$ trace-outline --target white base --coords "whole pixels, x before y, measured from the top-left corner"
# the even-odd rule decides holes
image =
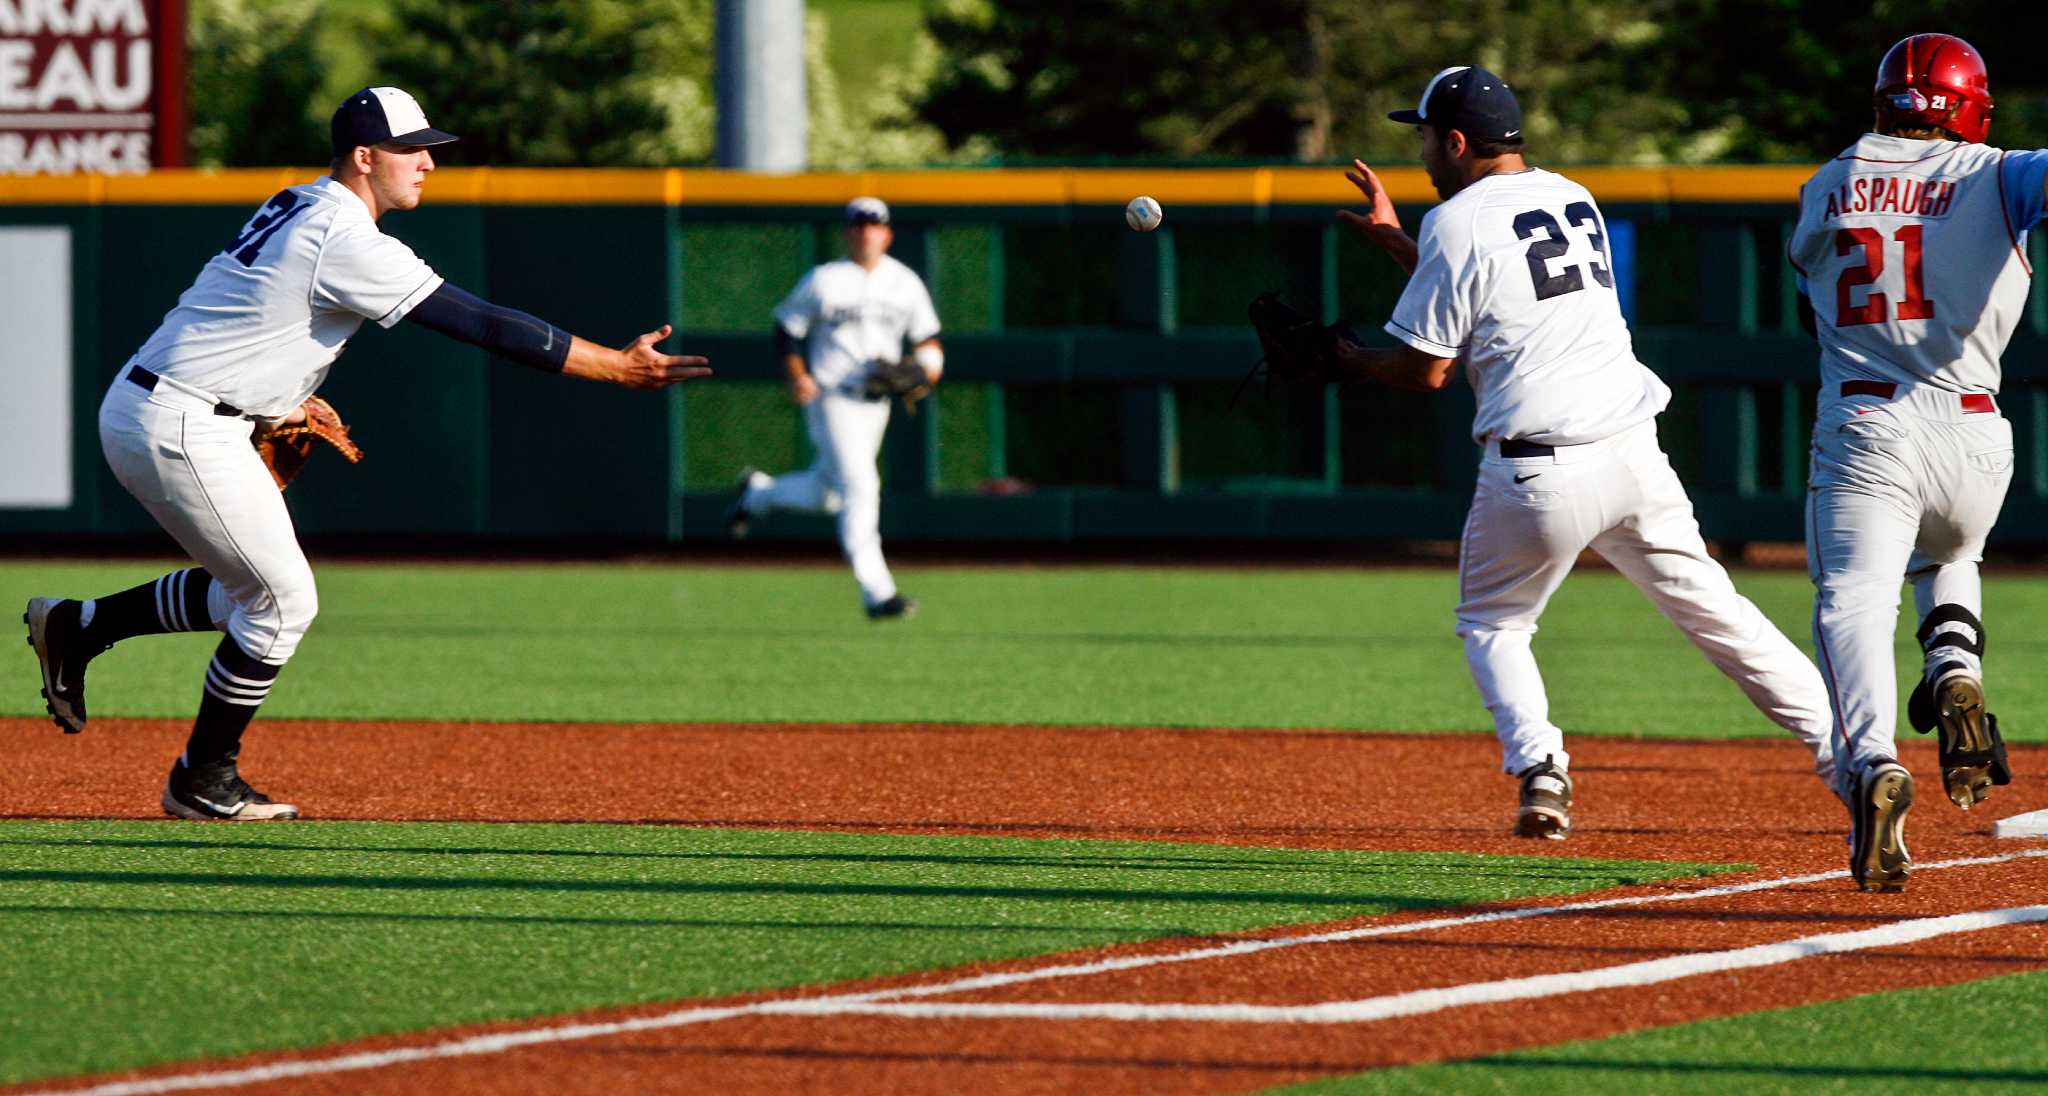
[[[1997,821],[1992,828],[1992,835],[1997,838],[2048,837],[2048,808],[2013,816]]]

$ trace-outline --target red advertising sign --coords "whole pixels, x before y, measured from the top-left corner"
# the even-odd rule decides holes
[[[185,0],[0,0],[0,175],[128,174],[184,164],[185,156]]]

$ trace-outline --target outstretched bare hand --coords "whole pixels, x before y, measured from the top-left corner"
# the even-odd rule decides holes
[[[642,335],[617,351],[617,360],[609,376],[602,378],[629,388],[645,390],[656,390],[686,381],[711,375],[707,359],[700,356],[672,355],[659,352],[654,346],[672,333],[672,325],[665,324],[655,330]]]
[[[1337,211],[1337,218],[1350,226],[1366,240],[1384,249],[1411,273],[1416,265],[1416,243],[1402,228],[1384,184],[1367,164],[1354,158],[1353,169],[1345,172],[1345,178],[1359,190],[1368,204],[1368,212],[1363,214],[1347,209]]]

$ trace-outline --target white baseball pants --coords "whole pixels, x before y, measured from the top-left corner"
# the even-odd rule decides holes
[[[759,515],[776,509],[836,514],[841,545],[867,606],[872,607],[897,595],[896,584],[883,556],[880,530],[881,479],[877,463],[890,415],[890,400],[871,401],[827,390],[803,408],[807,430],[818,455],[809,470],[772,477],[749,488],[744,505]]]
[[[209,614],[250,658],[282,666],[291,656],[318,611],[313,573],[296,539],[294,526],[280,491],[250,442],[254,424],[247,419],[215,415],[213,400],[162,377],[151,391],[129,381],[125,365],[103,399],[98,422],[103,452],[116,478],[215,582],[209,593]]]
[[[1901,580],[1911,578],[1921,619],[1939,605],[1956,605],[1983,619],[1979,564],[1986,539],[1998,516],[2013,472],[2012,428],[1984,395],[1971,398],[1980,411],[1965,410],[1964,397],[1937,389],[1900,385],[1890,397],[1823,392],[1814,430],[1807,507],[1809,573],[1816,587],[1813,635],[1838,719],[1845,778],[1877,758],[1895,758],[1898,693],[1894,648]],[[1928,652],[1928,663],[1958,661],[1981,677],[1979,657],[1959,647],[1938,646]]]
[[[1659,446],[1653,419],[1596,443],[1556,448],[1552,456],[1503,458],[1496,443],[1488,446],[1461,544],[1458,628],[1478,691],[1495,721],[1505,771],[1516,774],[1548,758],[1569,767],[1561,729],[1549,721],[1547,695],[1530,646],[1539,616],[1582,552],[1590,547],[1633,582],[1764,714],[1806,743],[1821,779],[1832,781],[1831,716],[1824,684],[1813,663],[1748,600],[1735,590],[1726,571],[1708,555],[1685,491]]]

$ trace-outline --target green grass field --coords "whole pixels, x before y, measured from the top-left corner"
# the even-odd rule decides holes
[[[1714,1096],[1732,1092],[1794,1096],[1839,1093],[2038,1093],[2048,1087],[2048,1047],[2036,1035],[2048,1027],[2048,973],[2035,972],[1941,988],[1910,990],[1713,1020],[1466,1061],[1398,1069],[1278,1090],[1285,1096],[1328,1096],[1460,1093],[1567,1094],[1590,1092],[1646,1092]]]
[[[1451,621],[1456,576],[1446,569],[1245,571],[1112,568],[909,568],[901,578],[927,611],[903,627],[865,621],[851,581],[839,567],[782,569],[621,564],[560,566],[318,566],[323,612],[263,713],[272,717],[605,721],[894,721],[1482,730],[1491,726],[1469,680]],[[1781,735],[1617,574],[1590,570],[1565,583],[1535,642],[1558,722],[1570,732],[1712,737]],[[174,635],[126,643],[94,664],[91,697],[94,715],[189,716],[214,637]],[[90,595],[150,579],[167,564],[57,565],[0,564],[0,606],[37,594]],[[2008,624],[2042,617],[2048,608],[2048,581],[1991,580],[1993,667],[2028,665],[2048,651],[2048,640]],[[2048,681],[2011,672],[1994,678],[1997,707],[2013,740],[2048,739]],[[1743,573],[1739,584],[1804,648],[1810,587],[1798,572]],[[0,714],[40,714],[33,687],[0,694]],[[1917,653],[1902,635],[1901,681],[1917,676]],[[33,675],[31,657],[20,647],[17,676]]]
[[[34,971],[35,985],[0,1004],[0,1083],[477,1021],[846,979],[1157,937],[1211,933],[1519,896],[1559,894],[1712,870],[1693,865],[1238,848],[1174,844],[702,830],[661,827],[339,823],[252,827],[117,823],[19,823],[0,826],[0,931],[13,972]],[[163,1001],[200,1001],[226,983],[245,996],[235,1012],[163,1008]]]
[[[0,927],[12,989],[0,1011],[0,1082],[314,1043],[374,1033],[823,981],[1147,938],[1333,919],[1416,906],[1582,890],[1709,867],[1107,843],[613,827],[313,823],[256,829],[142,823],[0,824]],[[1456,578],[1446,570],[1266,570],[904,567],[902,579],[928,610],[908,624],[873,626],[860,615],[850,579],[837,567],[318,565],[324,613],[263,713],[273,717],[547,720],[931,721],[1476,730],[1487,726],[1449,624]],[[1859,1051],[1885,1030],[1948,1030],[1951,1016],[1979,1013],[2039,1027],[2047,983],[2033,976],[1715,1022],[1337,1082],[1331,1091],[1806,1090],[1820,1083],[1861,1091],[1962,1083],[1959,1062],[1982,1063],[1994,1085],[2043,1083],[2040,1044],[1985,1022],[1989,1047],[1962,1050],[1918,1034],[1892,1043],[1880,1065]],[[1592,570],[1565,584],[1537,642],[1559,720],[1570,732],[1717,737],[1778,734],[1616,575]],[[93,714],[189,717],[213,637],[176,635],[127,643],[93,665]],[[103,593],[154,577],[167,563],[0,563],[0,599]],[[2016,623],[2039,617],[2048,582],[1993,580],[1994,668],[2027,665],[2044,644]],[[1737,582],[1804,646],[1808,584],[1797,572],[1740,574]],[[2042,740],[2042,684],[2011,672],[1993,679],[2013,738]],[[163,1008],[225,976],[262,999],[234,1015]],[[40,715],[32,655],[17,645],[0,714]]]

